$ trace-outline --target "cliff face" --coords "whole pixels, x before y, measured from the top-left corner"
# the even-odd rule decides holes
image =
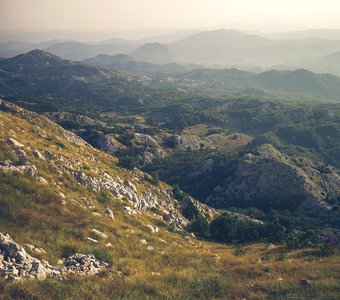
[[[213,194],[209,197],[207,203],[214,206],[221,207],[225,207],[231,205],[255,206],[263,208],[270,207],[293,209],[311,209],[316,210],[320,209],[324,210],[330,208],[333,200],[337,198],[340,194],[340,177],[334,168],[327,167],[327,170],[321,170],[309,160],[303,158],[299,159],[293,159],[277,150],[272,146],[268,144],[257,147],[254,151],[245,154],[240,157],[235,172],[226,179],[223,185],[216,187]]]

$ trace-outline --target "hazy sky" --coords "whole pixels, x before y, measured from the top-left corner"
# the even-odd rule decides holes
[[[211,27],[236,23],[264,23],[271,22],[296,24],[296,29],[303,28],[340,28],[340,0],[0,0],[0,29],[62,29],[79,29],[83,30],[149,28],[197,28]],[[267,30],[275,29],[267,26]]]

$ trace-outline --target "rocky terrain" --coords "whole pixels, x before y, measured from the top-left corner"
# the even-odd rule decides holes
[[[75,135],[62,129],[59,125],[54,124],[47,119],[36,114],[22,109],[17,106],[0,99],[0,109],[16,114],[32,123],[47,126],[60,138],[64,138],[72,142],[76,146],[84,146],[82,150],[77,150],[78,154],[74,157],[70,158],[65,155],[55,153],[47,149],[38,150],[30,146],[23,144],[15,139],[16,135],[14,131],[7,133],[13,136],[6,139],[7,146],[16,154],[15,160],[6,159],[0,162],[0,169],[4,172],[15,172],[28,175],[35,178],[44,184],[53,184],[62,190],[59,193],[64,203],[68,201],[82,207],[87,206],[91,207],[92,205],[88,203],[84,205],[83,201],[75,199],[65,199],[62,189],[57,182],[50,182],[39,173],[39,164],[43,161],[58,174],[63,176],[72,177],[78,184],[83,186],[91,192],[95,193],[105,190],[111,192],[114,197],[127,203],[121,207],[127,214],[136,214],[147,210],[156,206],[161,212],[165,219],[176,227],[182,229],[189,223],[181,213],[181,202],[174,199],[172,192],[172,188],[168,186],[162,186],[162,188],[144,183],[153,178],[147,174],[137,169],[130,172],[125,172],[124,177],[128,176],[129,179],[120,177],[116,173],[110,174],[103,169],[97,166],[98,160],[94,157],[88,155],[92,152],[97,151],[84,141]],[[136,134],[136,139],[147,145],[153,144],[156,148],[156,142],[150,137]],[[207,208],[195,201],[195,204],[201,212],[209,218],[216,214],[212,210]],[[37,133],[40,138],[46,138],[48,133],[41,127],[37,127]],[[1,113],[4,121],[9,117]]]
[[[18,244],[7,234],[5,235],[0,232],[0,275],[6,279],[11,280],[36,279],[43,280],[47,278],[56,278],[61,280],[69,274],[85,275],[88,276],[96,274],[108,266],[108,264],[95,258],[93,255],[77,254],[71,256],[59,261],[60,265],[56,266],[52,266],[46,261],[41,261],[27,253],[24,247]],[[27,244],[26,247],[30,252],[41,252],[45,250],[36,248],[32,245]]]
[[[216,147],[213,142],[207,138],[189,134],[180,134],[170,133],[164,130],[158,129],[142,124],[131,125],[119,123],[109,126],[104,122],[92,119],[86,116],[62,112],[45,113],[48,118],[62,126],[72,131],[83,138],[93,146],[115,156],[121,156],[128,155],[134,157],[138,167],[142,167],[151,163],[156,160],[162,159],[175,151],[196,150],[204,148],[215,149]],[[104,133],[110,131],[114,133]]]
[[[279,151],[269,144],[265,144],[256,148],[251,152],[242,155],[239,159],[235,172],[229,176],[221,186],[216,187],[213,194],[207,199],[207,203],[214,206],[220,207],[237,204],[259,206],[263,208],[274,201],[277,201],[277,206],[281,205],[281,208],[308,210],[327,210],[331,208],[334,201],[340,194],[340,177],[336,169],[329,166],[321,168],[317,166],[308,159],[300,158],[293,159]]]

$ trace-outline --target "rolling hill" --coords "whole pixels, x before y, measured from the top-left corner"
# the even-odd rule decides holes
[[[95,57],[84,60],[82,63],[111,70],[122,71],[137,75],[144,75],[152,77],[161,77],[170,75],[183,74],[195,69],[199,68],[199,66],[193,65],[180,65],[175,63],[165,64],[157,64],[149,62],[138,61],[132,57],[128,55],[123,54],[119,54],[114,56],[104,55],[99,55]]]
[[[327,99],[339,102],[340,88],[340,78],[330,74],[317,74],[303,69],[292,71],[285,71],[273,70],[264,72],[259,74],[233,69],[224,69],[220,70],[210,69],[198,69],[179,76],[179,81],[184,79],[189,80],[188,85],[193,79],[200,88],[205,88],[213,92],[220,91],[220,93],[227,93],[228,90],[235,92],[246,91],[250,88],[269,93],[298,94],[311,97],[315,99]]]

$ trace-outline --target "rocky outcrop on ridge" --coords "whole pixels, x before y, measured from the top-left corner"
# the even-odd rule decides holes
[[[319,210],[328,210],[331,206],[331,201],[340,195],[340,177],[336,170],[330,167],[328,168],[327,172],[320,171],[312,162],[306,159],[298,159],[294,160],[279,151],[269,144],[259,146],[253,151],[243,155],[240,158],[235,172],[228,177],[223,184],[215,188],[214,192],[207,200],[207,204],[219,207],[225,207],[236,203],[247,206],[265,206],[270,203],[270,205],[280,205],[285,206],[285,202],[290,204],[287,207],[318,211]]]

